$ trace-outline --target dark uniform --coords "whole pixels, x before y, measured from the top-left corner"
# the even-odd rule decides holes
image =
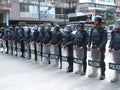
[[[112,52],[113,60],[115,64],[120,64],[120,21],[116,21],[118,22],[115,22],[115,30],[113,30],[111,34],[111,38],[109,48],[109,52]],[[114,79],[111,80],[112,83],[120,81],[119,80],[119,74],[120,72],[119,71],[115,71],[115,75]]]
[[[79,24],[77,25],[77,32],[75,33],[75,38],[74,38],[74,46],[75,46],[75,48],[77,48],[76,53],[77,54],[77,57],[81,59],[82,58],[83,59],[83,70],[82,70],[82,65],[79,65],[80,73],[81,73],[81,75],[85,75],[86,72],[86,68],[87,68],[87,61],[86,60],[87,59],[87,38],[88,38],[88,34],[87,34],[87,31],[84,30],[84,23],[81,22],[79,22]],[[79,26],[81,30],[79,30]],[[82,51],[84,55],[82,55]],[[82,47],[82,49],[80,49]],[[77,71],[76,73],[78,73]],[[82,55],[82,56],[81,55]]]
[[[43,39],[42,42],[44,45],[44,49],[43,47],[44,51],[42,52],[45,52],[49,54],[50,54],[50,47],[46,44],[50,44],[49,43],[52,37],[51,26],[50,25],[46,25],[45,28],[45,34]],[[48,57],[48,64],[50,64],[50,57]]]
[[[52,38],[49,43],[53,45],[54,47],[54,53],[60,57],[60,70],[62,68],[62,64],[61,53],[61,47],[62,39],[62,35],[60,31],[58,30],[60,30],[60,26],[58,25],[57,24],[54,28],[54,32],[52,34]],[[56,65],[58,62],[58,60],[56,60]]]
[[[34,32],[31,40],[34,44],[34,48],[35,52],[34,50],[35,55],[35,59],[37,62],[37,52],[36,43],[39,36],[39,32],[37,27],[36,29],[35,27]]]
[[[7,49],[6,54],[10,53],[9,52],[9,42],[8,44],[9,36],[9,30],[6,30],[5,35],[6,47]]]
[[[18,32],[18,27],[15,27],[14,32],[14,38],[15,50],[16,54],[15,52],[15,56],[17,56],[17,45],[19,33]]]
[[[74,39],[74,35],[71,33],[72,29],[71,31],[71,26],[66,26],[65,29],[66,27],[66,31],[63,35],[63,40],[62,44],[65,49],[67,46],[68,50],[67,53],[68,51],[68,58],[67,61],[68,59],[68,64],[69,64],[67,72],[73,72],[73,47]]]
[[[19,34],[18,39],[21,45],[21,53],[22,51],[21,57],[25,58],[24,54],[25,50],[24,39],[25,41],[25,32],[23,28],[21,28]]]
[[[8,37],[9,35],[9,41],[10,47],[9,48],[11,51],[11,55],[13,55],[13,43],[15,35],[12,27],[11,26],[9,33]]]
[[[101,66],[100,64],[101,68],[101,73],[100,80],[103,80],[105,77],[105,61],[104,63],[105,55],[105,49],[107,41],[107,33],[105,29],[103,29],[105,28],[101,26],[102,20],[102,18],[100,17],[96,17],[95,19],[95,23],[97,23],[97,25],[92,28],[90,34],[89,40],[88,47],[90,47],[92,43],[92,54],[93,56],[91,57],[96,57],[93,55],[97,54],[95,53],[96,51],[100,53],[100,62]]]
[[[27,46],[26,45],[27,49],[26,47],[28,55],[28,59],[31,59],[31,51],[30,42],[32,37],[31,30],[29,27],[28,29],[25,33],[25,42]]]
[[[40,48],[40,55],[39,55],[41,59],[42,62],[42,54],[43,48],[42,44],[43,42],[42,41],[45,35],[44,28],[45,27],[41,25],[40,29],[39,36],[37,40],[38,44],[39,42]]]

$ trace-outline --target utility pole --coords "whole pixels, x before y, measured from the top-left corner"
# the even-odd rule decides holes
[[[40,8],[41,0],[38,0],[38,13],[39,23],[38,23],[40,26],[41,17],[40,12]]]

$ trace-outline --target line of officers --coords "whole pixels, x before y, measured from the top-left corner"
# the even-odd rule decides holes
[[[104,63],[106,47],[107,39],[107,33],[103,26],[102,25],[102,18],[100,17],[95,17],[94,24],[96,26],[92,27],[92,28],[89,34],[88,33],[85,29],[84,31],[84,24],[83,22],[79,22],[77,25],[77,30],[75,34],[72,34],[72,30],[70,25],[66,26],[64,30],[64,33],[60,32],[60,26],[58,25],[54,26],[54,30],[52,32],[51,29],[51,25],[48,25],[50,24],[43,26],[42,24],[39,31],[37,26],[36,28],[35,26],[33,34],[30,33],[32,33],[29,27],[26,32],[23,28],[16,28],[10,27],[9,30],[5,31],[4,34],[1,30],[0,33],[1,40],[6,42],[7,51],[6,53],[8,54],[10,49],[9,45],[10,43],[14,43],[15,45],[15,49],[17,52],[18,45],[17,45],[19,42],[21,49],[21,57],[25,58],[25,51],[26,53],[25,46],[26,42],[28,45],[27,47],[29,55],[28,53],[28,56],[30,60],[31,58],[31,53],[32,53],[30,44],[31,42],[34,46],[34,55],[36,61],[38,60],[37,55],[37,44],[39,44],[41,52],[40,51],[41,59],[42,61],[42,55],[46,53],[51,54],[50,49],[54,46],[53,52],[59,56],[59,60],[57,57],[56,63],[60,62],[59,63],[60,69],[62,69],[62,56],[66,55],[64,54],[66,53],[61,50],[66,50],[67,56],[68,68],[67,72],[73,72],[73,69],[74,57],[82,59],[82,64],[79,64],[80,68],[76,73],[77,74],[84,75],[86,74],[87,62],[87,50],[90,51],[91,51],[92,58],[94,59],[94,57],[99,57],[100,66],[101,72],[100,80],[104,80],[105,78],[105,61]],[[116,21],[115,25],[115,29],[111,34],[111,40],[109,46],[109,52],[114,52],[113,56],[116,64],[117,63],[120,64],[120,21]],[[119,73],[117,70],[115,78],[110,82],[117,82],[119,79]],[[51,62],[51,60],[49,56],[48,55],[47,60],[48,64],[52,63]],[[93,77],[94,76],[93,73],[89,75],[89,77]],[[100,56],[96,56],[99,55],[95,53],[100,53]],[[11,51],[11,55],[13,55],[13,51]],[[14,54],[17,56],[18,53]]]

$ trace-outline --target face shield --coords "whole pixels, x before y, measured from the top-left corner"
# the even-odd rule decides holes
[[[118,22],[115,22],[114,27],[114,29],[120,29],[120,21],[116,21]]]

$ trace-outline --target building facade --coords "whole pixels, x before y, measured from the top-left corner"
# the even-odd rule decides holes
[[[65,23],[63,22],[67,21],[67,17],[65,16],[65,12],[66,8],[68,8],[70,4],[71,3],[67,0],[4,0],[0,1],[0,7],[3,7],[1,8],[0,9],[0,16],[5,18],[1,18],[0,21],[1,26],[3,23],[7,25],[7,26],[10,25],[19,25],[36,24],[45,23],[49,22],[54,23]],[[8,14],[3,13],[5,10],[7,13]],[[7,9],[6,7],[7,5]]]
[[[92,19],[97,15],[99,15],[103,17],[105,21],[106,20],[117,18],[120,18],[119,11],[120,13],[120,4],[117,3],[120,2],[120,0],[86,0],[82,1],[84,0],[79,0],[79,5],[78,5],[76,10],[79,16],[80,14],[79,15],[80,12],[85,14],[86,15],[92,14],[93,16],[94,17],[90,19],[94,20]]]

